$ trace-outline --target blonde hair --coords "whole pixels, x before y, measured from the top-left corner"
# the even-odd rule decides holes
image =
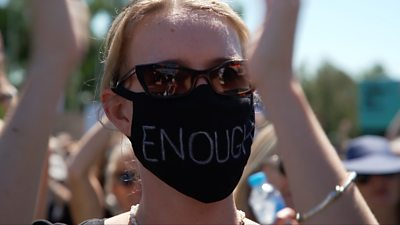
[[[237,208],[245,212],[247,217],[250,219],[256,220],[248,204],[248,200],[250,193],[250,188],[247,183],[247,179],[250,175],[254,173],[262,170],[262,166],[271,163],[271,157],[275,155],[277,150],[276,149],[277,138],[274,130],[272,125],[268,124],[259,131],[254,140],[251,150],[251,154],[247,164],[242,175],[241,179],[234,192],[234,197]]]
[[[128,32],[133,32],[134,28],[138,26],[145,17],[156,12],[166,11],[168,9],[185,9],[193,11],[205,11],[212,12],[226,19],[235,28],[241,43],[243,56],[245,52],[244,48],[247,44],[248,38],[248,31],[245,24],[235,11],[234,12],[230,6],[221,0],[133,0],[128,4],[116,18],[113,23],[106,38],[104,54],[104,71],[101,86],[101,91],[114,85],[119,79],[121,72],[120,70],[123,64],[124,50],[123,46],[125,46]]]

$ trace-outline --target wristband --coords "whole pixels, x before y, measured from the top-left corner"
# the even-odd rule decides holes
[[[337,199],[343,194],[343,192],[347,190],[354,181],[356,177],[356,172],[353,171],[349,173],[349,174],[343,185],[336,185],[335,190],[330,192],[325,198],[325,199],[313,208],[306,212],[301,214],[299,213],[296,214],[296,219],[300,222],[307,220],[316,214],[320,212]]]

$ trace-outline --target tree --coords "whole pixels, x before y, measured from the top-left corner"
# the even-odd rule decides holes
[[[374,64],[372,67],[361,74],[361,80],[373,80],[388,79],[387,73],[384,67],[384,66],[379,63]]]
[[[313,109],[323,128],[333,144],[340,148],[342,144],[341,142],[349,135],[353,135],[358,132],[357,107],[357,87],[354,81],[350,77],[349,75],[334,66],[328,62],[324,62],[319,68],[313,78],[305,78],[303,75],[302,83],[305,93]]]

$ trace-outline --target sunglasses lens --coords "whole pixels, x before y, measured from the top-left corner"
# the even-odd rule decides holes
[[[156,66],[159,68],[154,68],[147,67],[137,68],[136,72],[141,78],[142,84],[148,93],[154,96],[164,97],[177,96],[183,95],[189,91],[191,87],[191,76],[177,68],[169,68],[161,66]]]
[[[176,97],[186,95],[194,85],[193,83],[196,79],[196,73],[199,72],[173,65],[151,64],[153,65],[148,65],[136,66],[136,73],[143,87],[148,94],[157,97]],[[247,78],[242,61],[231,61],[225,63],[218,67],[210,71],[199,75],[209,75],[208,78],[215,92],[225,95],[241,95],[249,93],[252,89],[249,81]]]
[[[252,90],[250,83],[246,75],[244,67],[241,62],[229,62],[229,63],[217,69],[210,74],[210,79],[215,91],[220,94],[227,95],[240,95],[245,94]]]

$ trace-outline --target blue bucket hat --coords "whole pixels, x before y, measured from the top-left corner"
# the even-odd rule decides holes
[[[343,162],[346,169],[350,171],[354,171],[359,174],[378,175],[400,173],[400,157],[393,153],[390,147],[389,141],[383,137],[370,135],[365,135],[351,140],[346,149],[345,159]]]

